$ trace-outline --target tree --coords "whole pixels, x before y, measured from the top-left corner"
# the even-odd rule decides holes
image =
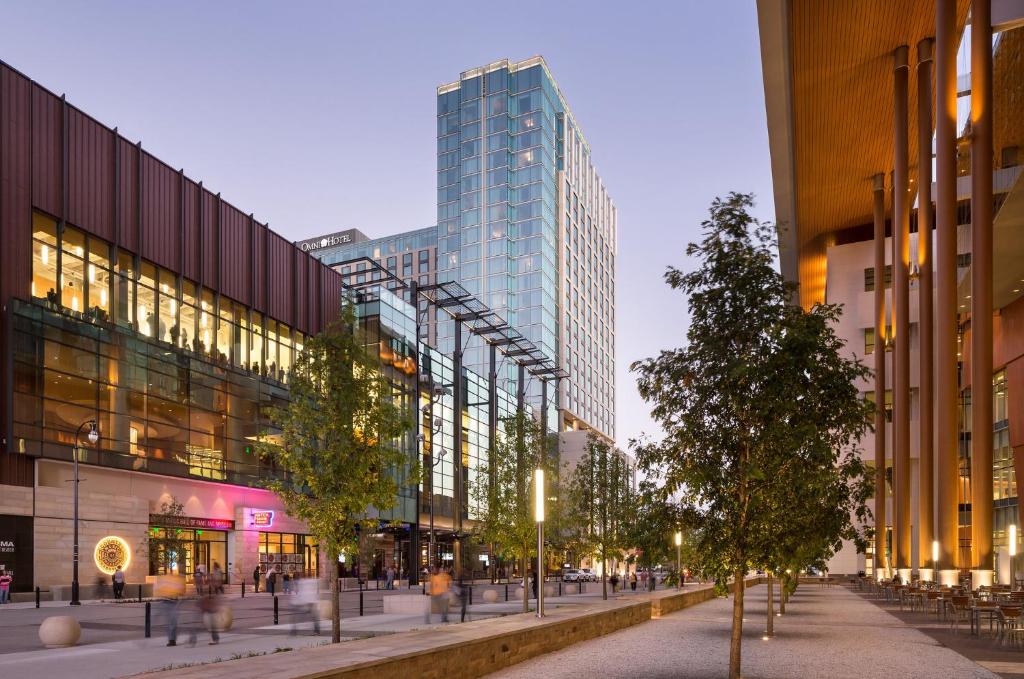
[[[523,612],[529,612],[527,578],[530,557],[536,555],[537,527],[534,514],[534,470],[544,468],[548,487],[557,482],[557,469],[548,455],[543,454],[545,439],[538,424],[523,411],[519,411],[504,421],[504,430],[491,445],[489,465],[481,466],[470,488],[471,496],[479,507],[478,521],[474,531],[474,539],[483,544],[493,544],[502,558],[521,562],[523,577]],[[547,509],[553,509],[549,503]]]
[[[633,558],[638,567],[650,570],[662,563],[669,561],[676,562],[677,554],[674,541],[675,532],[682,531],[685,522],[679,506],[664,496],[661,490],[648,478],[636,493],[630,493],[627,497],[627,505],[621,540],[621,544],[635,550]],[[681,566],[677,562],[675,572],[667,579],[668,584],[676,584]],[[689,557],[691,553],[691,545],[687,542],[678,550]]]
[[[181,537],[182,529],[178,527],[169,526],[162,529],[154,527],[149,530],[139,550],[140,554],[148,554],[151,570],[170,573],[184,565],[183,561],[188,541]],[[176,497],[171,496],[161,504],[160,515],[168,518],[167,523],[182,525],[185,517],[183,505]]]
[[[258,443],[261,452],[272,457],[287,476],[265,484],[280,496],[291,516],[304,520],[326,553],[331,592],[332,642],[340,642],[340,616],[338,596],[338,579],[333,571],[341,553],[357,553],[360,529],[375,529],[379,521],[370,515],[395,506],[400,482],[414,483],[419,476],[415,461],[402,449],[400,439],[410,426],[411,418],[398,404],[395,387],[384,377],[379,360],[368,350],[357,326],[354,305],[345,303],[339,320],[310,340],[296,358],[290,374],[290,404],[274,410],[270,419],[280,430],[279,441]]]
[[[661,441],[642,440],[635,443],[641,465],[652,474],[661,474],[664,494],[680,493],[697,520],[698,568],[723,588],[732,577],[734,594],[729,677],[740,677],[744,576],[753,567],[766,563],[771,552],[788,552],[810,533],[822,539],[814,543],[820,549],[851,529],[850,513],[858,498],[858,465],[850,461],[856,441],[864,431],[866,407],[857,394],[852,381],[867,374],[861,363],[844,358],[833,326],[841,311],[834,305],[817,305],[808,311],[790,303],[795,289],[775,270],[773,229],[749,215],[753,196],[735,193],[712,202],[709,219],[703,223],[703,240],[687,247],[687,255],[698,258],[700,267],[689,273],[670,267],[664,277],[669,286],[687,295],[691,321],[685,347],[661,351],[659,356],[634,363],[640,394],[653,405],[652,415],[666,433]],[[817,531],[791,503],[824,511],[838,519],[830,536]]]
[[[588,437],[586,447],[583,454],[570,474],[567,486],[570,521],[578,535],[578,542],[600,556],[602,563],[602,596],[607,600],[607,579],[609,558],[619,559],[626,545],[624,540],[625,530],[624,520],[628,516],[631,488],[630,476],[625,459],[604,440],[591,433]]]

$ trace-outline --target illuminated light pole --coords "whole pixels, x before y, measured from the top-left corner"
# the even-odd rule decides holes
[[[680,589],[683,571],[681,563],[681,553],[682,535],[681,531],[676,531],[674,538],[677,554],[677,590]]]
[[[939,540],[933,540],[932,544],[933,576],[933,581],[938,581],[938,574],[937,565],[939,557]]]
[[[544,494],[545,490],[544,475],[544,470],[539,468],[535,470],[535,518],[537,525],[538,546],[537,565],[537,607],[536,618],[544,618],[544,583],[543,579],[544,565],[544,537],[545,503]]]
[[[1015,560],[1017,553],[1017,528],[1016,524],[1011,524],[1009,527],[1009,546],[1011,591],[1015,588],[1016,584],[1015,571]]]
[[[79,468],[80,438],[83,428],[89,427],[87,438],[91,445],[95,445],[99,439],[99,434],[95,420],[90,419],[80,425],[76,433],[73,460],[73,567],[70,605],[81,605],[79,594]]]

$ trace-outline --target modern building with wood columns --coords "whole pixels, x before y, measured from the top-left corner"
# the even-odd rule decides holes
[[[954,582],[969,576],[975,586],[1021,579],[1024,569],[1010,560],[1012,527],[1024,524],[1016,480],[1024,458],[1024,8],[1021,0],[871,0],[825,3],[814,0],[758,0],[758,14],[781,271],[798,285],[798,303],[808,308],[819,303],[841,303],[845,309],[837,329],[850,352],[874,371],[857,387],[876,407],[871,430],[859,446],[876,484],[871,504],[875,539],[863,555],[847,544],[830,563],[831,572]]]

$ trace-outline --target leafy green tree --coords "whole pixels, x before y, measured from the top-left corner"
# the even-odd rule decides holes
[[[680,507],[665,496],[650,480],[646,480],[637,492],[628,495],[621,541],[623,546],[634,551],[631,560],[640,568],[651,570],[660,564],[669,562],[676,563],[677,552],[674,541],[675,532],[683,530],[684,520]],[[674,585],[677,581],[680,563],[676,567],[667,582]],[[691,548],[688,542],[679,551],[690,557]]]
[[[402,448],[401,439],[411,425],[411,416],[401,408],[395,387],[384,377],[379,359],[367,347],[352,304],[344,304],[340,319],[308,342],[296,358],[290,376],[290,404],[274,409],[270,420],[281,430],[277,440],[258,443],[261,453],[272,458],[287,475],[266,485],[281,497],[289,514],[304,521],[325,551],[331,592],[332,641],[340,642],[340,617],[337,578],[333,572],[340,553],[358,554],[358,535],[363,531],[375,529],[379,521],[372,515],[392,508],[396,502],[400,485],[415,483],[419,473],[414,461]]]
[[[816,529],[802,518],[794,520],[793,501],[839,516],[847,511],[831,538],[850,533],[850,512],[858,497],[859,472],[854,462],[844,467],[865,427],[865,405],[858,397],[852,381],[867,374],[862,364],[842,357],[842,341],[835,336],[833,326],[841,311],[834,305],[818,305],[807,311],[791,303],[795,288],[785,282],[774,266],[775,241],[771,226],[751,217],[752,196],[734,193],[711,204],[710,218],[703,223],[704,240],[689,246],[686,254],[699,260],[699,268],[689,273],[669,267],[665,282],[687,295],[691,320],[685,347],[661,351],[660,356],[633,363],[641,395],[653,405],[652,414],[666,434],[660,442],[643,440],[636,444],[640,464],[652,474],[660,474],[665,494],[680,494],[696,517],[699,569],[722,587],[732,578],[734,595],[729,677],[740,677],[745,573],[768,562],[768,554],[798,542]],[[823,490],[846,485],[838,497]]]
[[[474,539],[483,544],[492,544],[502,559],[519,561],[523,576],[523,612],[529,611],[529,589],[527,578],[531,557],[536,556],[537,526],[534,513],[534,473],[537,468],[544,468],[546,484],[550,490],[557,481],[557,469],[550,455],[543,452],[546,439],[542,434],[540,425],[524,412],[520,411],[505,420],[503,430],[491,447],[489,464],[481,467],[470,487],[471,496],[479,507],[478,521],[474,529]],[[553,503],[548,503],[545,510],[554,511]]]
[[[610,559],[619,560],[627,546],[625,540],[625,524],[631,504],[631,475],[624,456],[595,434],[590,434],[584,451],[573,470],[569,473],[566,488],[569,518],[566,523],[571,524],[581,546],[600,556],[602,563],[602,597],[607,599],[608,566]]]
[[[163,529],[152,528],[148,531],[139,549],[139,553],[148,555],[152,571],[157,572],[161,570],[170,574],[176,564],[184,565],[185,548],[188,541],[182,538],[182,529],[174,527],[167,527]],[[186,517],[183,505],[175,496],[171,496],[161,504],[160,514],[170,519],[167,523],[175,524]]]

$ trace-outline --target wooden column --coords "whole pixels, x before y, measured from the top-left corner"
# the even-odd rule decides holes
[[[957,36],[955,24],[957,0],[936,0],[936,39],[935,48],[936,100],[935,114],[936,118],[936,293],[935,316],[936,387],[935,404],[937,469],[936,474],[937,514],[936,518],[940,579],[943,584],[957,585],[958,535],[958,479],[959,451],[957,357],[957,245],[956,192],[956,69]]]
[[[887,336],[886,327],[886,291],[885,278],[886,256],[885,183],[884,172],[873,177],[874,253],[875,341],[874,351],[875,367],[875,489],[874,498],[875,542],[874,553],[875,579],[887,578],[889,566],[886,553],[886,535],[887,531],[886,514],[887,497],[886,486],[887,451],[887,426],[885,412]]]
[[[892,289],[894,315],[893,334],[894,339],[893,412],[895,492],[895,532],[894,547],[896,566],[904,582],[909,581],[911,566],[910,403],[909,298],[909,219],[908,168],[908,47],[904,45],[894,50],[894,151],[892,232],[893,236]]]
[[[932,559],[932,544],[934,537],[934,385],[933,379],[934,361],[934,324],[933,301],[934,284],[932,248],[932,154],[932,64],[933,40],[927,38],[918,42],[917,88],[918,96],[918,243],[917,251],[919,318],[919,444],[918,567],[923,579],[934,580]]]
[[[992,110],[992,33],[990,0],[974,0],[972,4],[971,43],[971,174],[972,272],[971,326],[972,446],[971,482],[973,586],[992,584],[993,554],[993,409],[992,376],[993,354],[993,265]]]

